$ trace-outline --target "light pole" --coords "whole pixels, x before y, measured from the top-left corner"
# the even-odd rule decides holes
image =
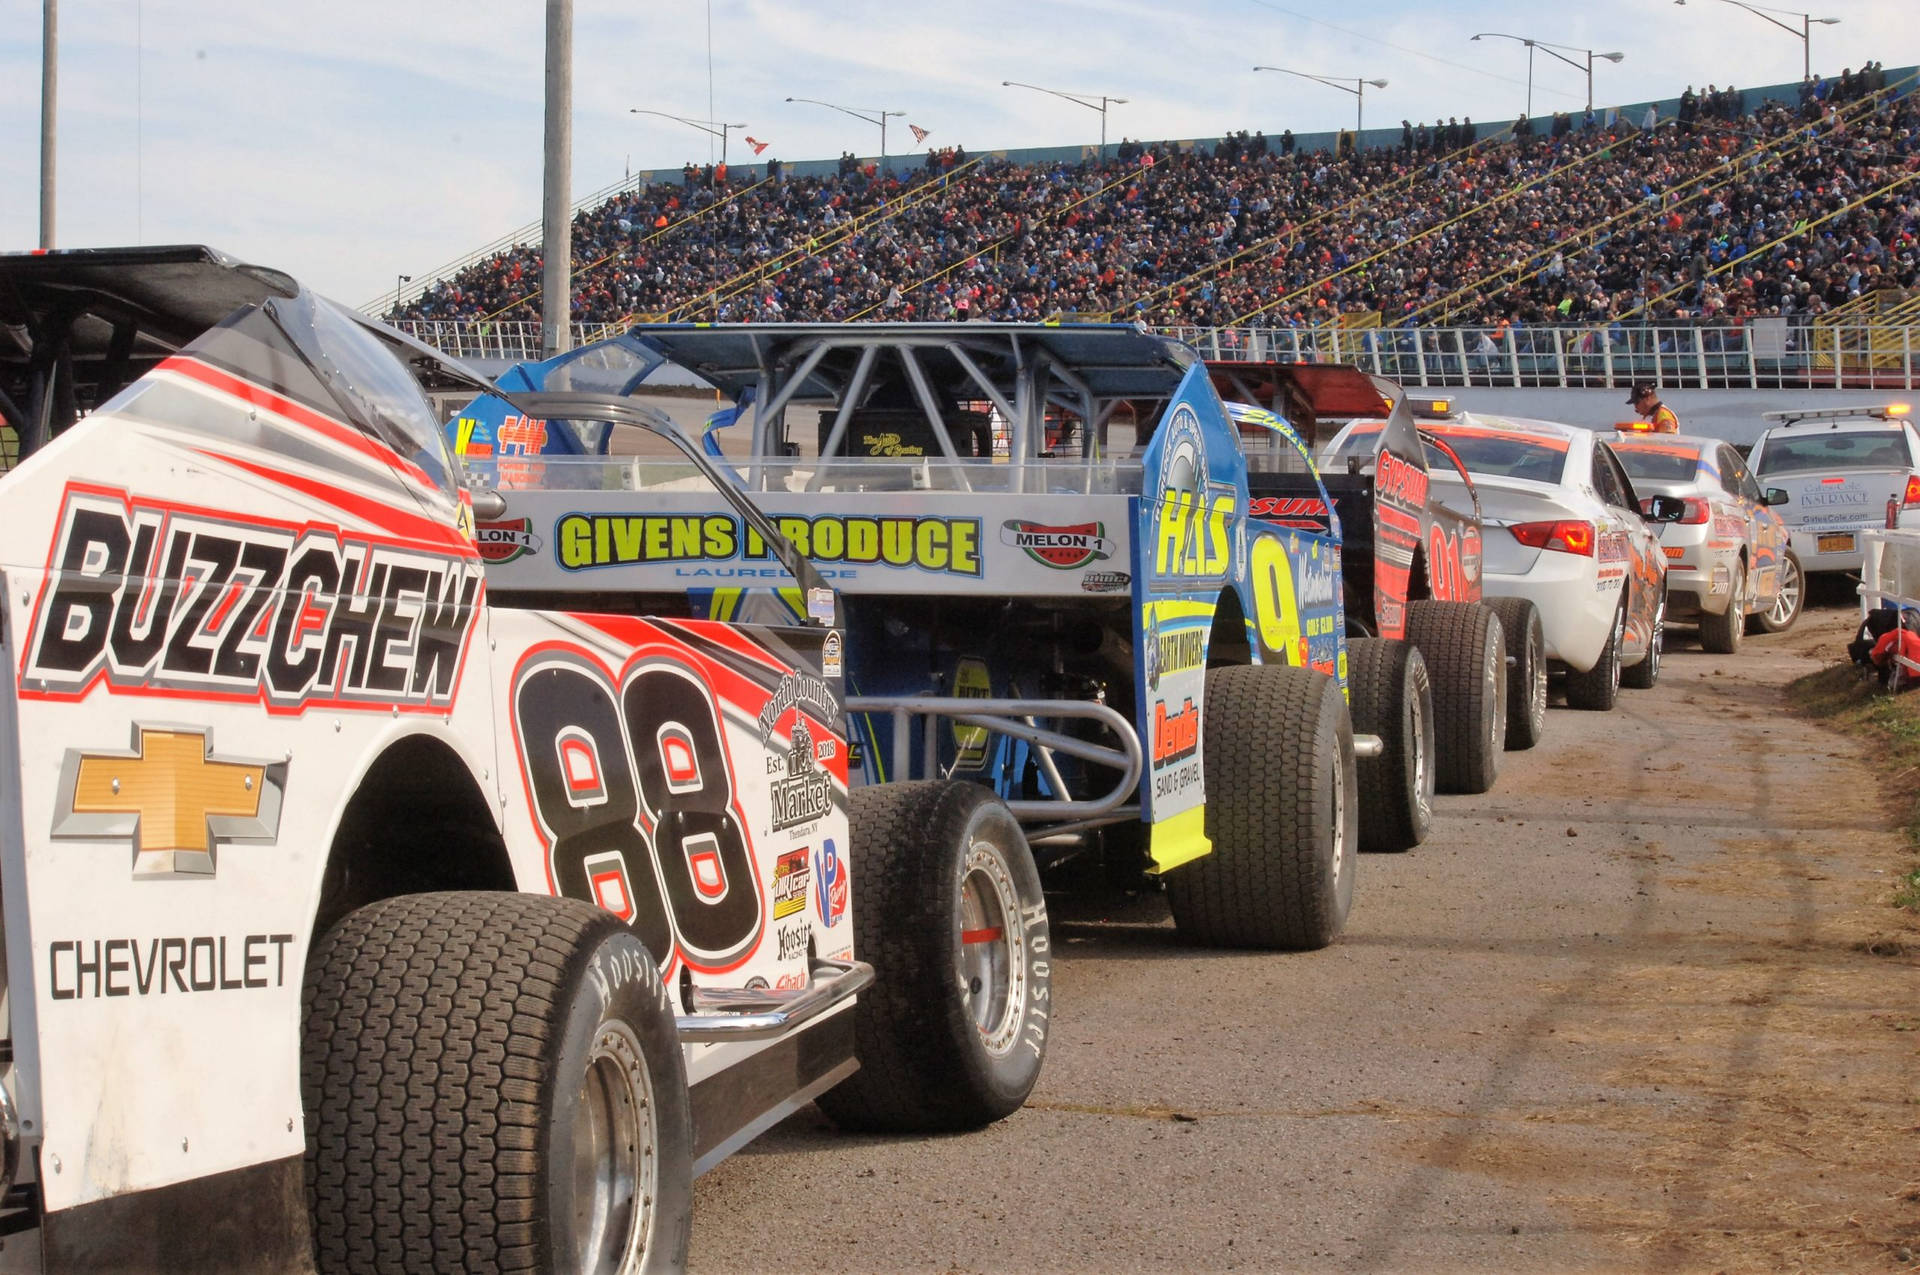
[[[886,136],[887,128],[886,120],[890,117],[904,117],[904,111],[877,110],[870,112],[848,108],[816,99],[788,96],[785,101],[819,105],[854,117],[871,124],[877,124],[880,130],[881,153],[880,157],[882,171],[889,171]]]
[[[684,117],[659,111],[640,108],[630,108],[630,113],[657,116],[685,124],[720,139],[722,143],[721,162],[722,166],[727,165],[728,143],[728,136],[731,130],[747,127],[742,123],[728,123]]]
[[[1751,13],[1801,39],[1803,44],[1803,78],[1810,78],[1810,29],[1812,24],[1831,25],[1840,24],[1839,18],[1814,18],[1805,12],[1776,9],[1747,3],[1742,0],[1721,0]],[[1770,14],[1802,17],[1802,23],[1798,30],[1789,24],[1780,21]],[[1687,0],[1674,0],[1675,5],[1684,5]]]
[[[396,288],[394,306],[394,311],[397,317],[402,301],[402,289],[404,285],[412,281],[412,276],[404,274],[397,274]]]
[[[1513,40],[1526,44],[1529,51],[1527,115],[1531,117],[1531,106],[1533,51],[1536,47],[1563,62],[1585,72],[1587,84],[1586,110],[1591,111],[1593,107],[1593,65],[1595,57],[1617,64],[1625,58],[1623,52],[1599,52],[1574,46],[1567,46],[1501,32],[1482,32],[1470,37],[1474,42],[1488,36]],[[1585,55],[1584,65],[1556,51],[1562,50]]]
[[[1367,79],[1356,77],[1326,77],[1273,66],[1258,65],[1251,68],[1256,72],[1263,71],[1277,72],[1311,80],[1356,95],[1356,117],[1355,150],[1359,150],[1361,133],[1363,126],[1364,87],[1371,85],[1377,88],[1388,87],[1387,79]],[[1348,79],[1352,79],[1352,87],[1348,87]]]
[[[1110,105],[1128,104],[1128,99],[1102,95],[1081,94],[1051,89],[1021,82],[1002,80],[1002,87],[1019,87],[1059,97],[1097,112],[1100,116],[1100,158],[1104,163],[1107,131],[1107,110]]]

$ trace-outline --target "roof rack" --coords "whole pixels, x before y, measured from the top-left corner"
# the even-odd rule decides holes
[[[1762,419],[1787,426],[1810,420],[1872,419],[1891,421],[1908,416],[1912,408],[1906,402],[1878,405],[1835,408],[1792,409],[1764,412]]]

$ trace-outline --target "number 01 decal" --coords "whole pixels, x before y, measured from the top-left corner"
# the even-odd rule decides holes
[[[524,667],[514,689],[513,707],[521,757],[536,817],[546,838],[551,877],[559,894],[595,903],[625,918],[663,969],[677,946],[695,966],[713,967],[731,964],[752,950],[763,926],[761,898],[751,852],[736,813],[718,711],[706,686],[685,666],[662,659],[643,663],[630,673],[618,695],[604,673],[584,662],[552,655]]]

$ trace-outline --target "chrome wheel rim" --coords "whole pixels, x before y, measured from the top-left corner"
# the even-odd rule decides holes
[[[1429,730],[1426,713],[1419,695],[1409,696],[1410,714],[1408,723],[1413,752],[1413,783],[1415,804],[1419,818],[1423,821],[1430,819],[1435,780],[1430,761],[1431,748],[1428,740]]]
[[[1649,664],[1649,673],[1656,677],[1664,644],[1664,616],[1667,603],[1664,594],[1656,611],[1647,657]]]
[[[1502,693],[1506,684],[1506,674],[1502,648],[1490,644],[1487,649],[1483,679],[1491,707],[1488,717],[1488,739],[1490,755],[1500,752],[1504,745],[1506,707]]]
[[[1004,857],[991,842],[977,841],[970,846],[962,867],[956,973],[962,999],[988,1053],[997,1057],[1007,1055],[1017,1042],[1026,1007],[1027,988],[1026,949],[1021,929],[1019,897]]]
[[[1338,892],[1345,869],[1347,851],[1347,822],[1345,816],[1345,760],[1336,755],[1332,776],[1331,790],[1332,798],[1330,880],[1333,889]]]
[[[1624,607],[1616,612],[1616,618],[1609,644],[1608,677],[1611,690],[1617,693],[1621,678],[1622,663],[1621,644],[1624,636],[1625,612]]]
[[[649,1243],[658,1183],[657,1135],[651,1078],[638,1039],[624,1022],[603,1023],[593,1045],[579,1092],[573,1143],[574,1269],[581,1272],[614,1273],[639,1268]]]
[[[1796,617],[1799,609],[1802,590],[1801,572],[1796,560],[1783,556],[1779,591],[1768,616],[1769,623],[1777,627],[1784,627]]]

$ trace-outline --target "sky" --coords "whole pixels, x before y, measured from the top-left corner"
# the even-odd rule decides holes
[[[1213,137],[1234,129],[1317,133],[1353,124],[1351,93],[1252,66],[1263,63],[1330,76],[1388,80],[1365,91],[1368,127],[1454,115],[1510,120],[1527,102],[1528,49],[1515,40],[1469,37],[1493,31],[1626,56],[1594,70],[1598,106],[1672,97],[1688,86],[1797,82],[1802,58],[1798,11],[1774,10],[1792,33],[1721,0],[1587,0],[1575,5],[1486,0],[1357,0],[1338,6],[1291,0],[857,0],[574,0],[572,190],[577,197],[618,184],[627,172],[709,161],[719,143],[695,128],[634,109],[747,125],[733,135],[731,159],[743,162],[742,132],[771,145],[756,162],[878,154],[877,126],[787,97],[813,97],[858,110],[906,112],[888,128],[889,153],[910,151],[908,122],[931,131],[925,143],[978,150],[1096,143],[1097,112],[1002,80],[1129,99],[1107,111],[1109,140]],[[541,210],[545,3],[522,0],[58,0],[57,247],[200,242],[293,274],[315,290],[358,306],[537,221]],[[38,244],[42,2],[0,0],[0,218],[0,252]],[[1875,57],[1892,68],[1920,62],[1919,0],[1814,0],[1813,16],[1841,21],[1812,27],[1813,68],[1832,74]],[[1585,107],[1585,71],[1535,53],[1533,113]]]

